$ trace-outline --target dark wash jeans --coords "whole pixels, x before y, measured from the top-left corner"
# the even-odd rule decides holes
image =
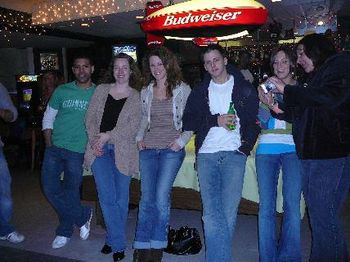
[[[312,233],[312,242],[310,262],[350,262],[343,230],[341,227],[340,215],[341,209],[345,200],[348,195],[350,183],[350,156],[342,158],[315,160],[302,160],[303,184],[303,191],[308,209]]]
[[[112,247],[113,252],[120,252],[125,250],[127,243],[125,230],[126,230],[128,214],[129,194],[129,186],[131,177],[123,174],[119,171],[115,164],[114,144],[106,144],[103,148],[103,155],[96,157],[91,167],[96,184],[96,188],[98,193],[98,196],[107,230],[107,234],[105,242],[108,245]]]
[[[67,237],[71,237],[74,229],[74,225],[80,227],[84,225],[89,218],[92,211],[89,207],[82,206],[80,202],[80,187],[82,182],[83,166],[82,168],[83,162],[84,154],[75,152],[62,148],[52,146],[46,148],[43,163],[41,180],[44,193],[50,203],[54,208],[58,215],[59,219],[59,225],[56,231],[56,235]],[[61,173],[64,172],[64,179],[61,181]]]

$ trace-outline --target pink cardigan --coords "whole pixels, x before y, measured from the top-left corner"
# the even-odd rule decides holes
[[[139,125],[141,117],[141,110],[140,95],[138,91],[132,89],[132,91],[125,103],[120,114],[116,125],[114,129],[108,132],[111,138],[107,143],[114,144],[115,148],[115,160],[116,166],[121,173],[130,176],[138,172],[139,161],[138,156],[138,151],[136,143],[136,135]],[[90,101],[85,120],[86,129],[88,134],[88,142],[84,159],[84,165],[86,168],[90,168],[95,158],[92,151],[91,146],[94,136],[98,134],[104,111],[105,104],[112,84],[102,84],[97,87]]]

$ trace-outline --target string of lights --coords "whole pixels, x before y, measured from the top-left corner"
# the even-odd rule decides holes
[[[31,15],[27,13],[13,10],[0,7],[0,31],[2,36],[10,43],[10,37],[12,33],[24,33],[23,41],[30,34],[34,34],[41,35],[46,32],[45,28],[39,25],[33,25]]]
[[[78,19],[95,17],[108,15],[109,14],[133,11],[145,8],[145,5],[148,0],[47,0],[33,6],[32,19],[34,24],[47,24],[65,21],[69,21]],[[168,4],[168,0],[161,0],[165,6]]]

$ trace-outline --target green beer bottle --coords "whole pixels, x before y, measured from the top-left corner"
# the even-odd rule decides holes
[[[230,105],[228,110],[228,114],[232,114],[236,115],[236,110],[235,110],[233,102],[230,102]],[[227,126],[230,130],[234,130],[236,128],[236,124],[234,123],[230,124],[227,124]]]

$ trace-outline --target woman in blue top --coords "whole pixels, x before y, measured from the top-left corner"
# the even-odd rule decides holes
[[[281,95],[274,95],[271,91],[267,96],[259,86],[259,96],[261,103],[258,116],[262,130],[258,140],[258,144],[256,152],[256,170],[257,174],[260,200],[259,209],[259,253],[261,262],[288,261],[301,261],[300,232],[300,209],[301,181],[300,162],[296,154],[295,146],[292,134],[291,124],[275,118],[270,114],[270,110],[280,110],[276,106],[276,99],[279,103],[282,99]],[[281,47],[271,54],[270,64],[275,75],[286,84],[296,84],[296,80],[293,77],[294,61],[289,50]],[[281,234],[278,244],[276,237],[276,193],[279,174],[282,169],[283,178],[283,206],[284,214]]]

